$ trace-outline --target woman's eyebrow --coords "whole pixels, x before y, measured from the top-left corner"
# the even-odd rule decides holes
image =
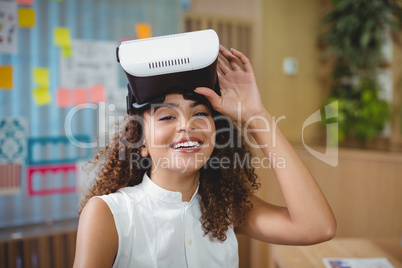
[[[199,101],[195,101],[193,102],[189,105],[191,109],[192,108],[193,108],[199,105],[200,105],[204,104]]]
[[[176,103],[159,103],[161,104],[157,104],[153,106],[153,112],[156,112],[159,108],[166,107],[174,107],[178,108],[180,106]]]
[[[163,103],[157,104],[153,106],[153,113],[155,113],[159,108],[166,107],[172,107],[179,108],[180,105],[178,103],[174,103],[174,102],[172,103]],[[199,105],[203,105],[203,103],[199,101],[194,101],[189,104],[190,109],[191,108],[193,108]]]

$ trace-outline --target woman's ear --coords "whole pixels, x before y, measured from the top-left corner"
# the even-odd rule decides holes
[[[145,158],[146,157],[150,154],[149,153],[147,148],[144,144],[143,146],[141,146],[139,150],[140,150],[140,152],[141,156]]]

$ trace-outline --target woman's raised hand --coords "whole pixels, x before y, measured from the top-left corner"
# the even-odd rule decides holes
[[[195,92],[203,95],[208,99],[215,110],[227,116],[235,121],[239,121],[243,123],[247,122],[253,115],[262,115],[265,111],[258,89],[253,69],[249,60],[243,53],[234,49],[229,50],[220,44],[220,55],[218,58],[218,74],[221,92],[221,96],[217,95],[212,89],[201,87],[196,89]]]

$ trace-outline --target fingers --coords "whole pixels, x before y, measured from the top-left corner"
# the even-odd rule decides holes
[[[218,73],[222,75],[226,75],[227,73],[231,71],[231,69],[228,65],[222,58],[218,57]]]
[[[215,92],[212,89],[204,87],[199,87],[194,90],[197,93],[202,95],[206,97],[211,104],[214,109],[219,112],[220,110],[222,98]]]
[[[222,70],[222,67],[225,68],[224,66],[221,66],[224,62],[227,68],[231,68],[234,71],[241,70],[244,68],[244,71],[249,72],[253,72],[252,66],[251,63],[247,57],[241,52],[232,48],[230,51],[222,45],[221,44],[219,50],[221,54],[228,62],[228,64],[227,64],[223,61],[219,66]],[[243,67],[242,69],[241,65],[239,63],[239,59]]]
[[[242,70],[242,69],[238,61],[237,57],[236,57],[227,49],[222,45],[221,44],[219,50],[224,59],[226,59],[228,63],[226,64],[223,60],[222,62],[232,70],[234,71],[238,71]]]
[[[231,50],[233,55],[234,55],[239,58],[243,65],[243,67],[246,72],[253,72],[253,69],[250,60],[241,52],[237,50],[232,48]]]

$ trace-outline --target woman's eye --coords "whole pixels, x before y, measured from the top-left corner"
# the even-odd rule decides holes
[[[161,121],[167,120],[171,120],[175,117],[171,116],[162,116],[162,117],[158,119]]]
[[[194,115],[196,116],[206,116],[210,115],[206,112],[199,112]]]

